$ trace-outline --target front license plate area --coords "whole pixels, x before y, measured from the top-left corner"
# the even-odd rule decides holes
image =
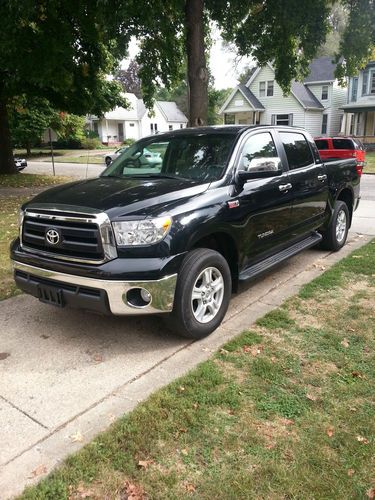
[[[62,290],[57,288],[52,287],[43,285],[38,285],[38,290],[39,300],[44,303],[45,303],[59,307],[64,307],[65,304]]]

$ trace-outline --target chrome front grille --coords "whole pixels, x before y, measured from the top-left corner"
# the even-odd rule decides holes
[[[42,207],[37,207],[29,205],[24,213],[22,227],[20,236],[22,248],[27,251],[59,259],[91,263],[103,263],[116,257],[117,253],[111,225],[107,215],[103,213],[97,213],[90,209],[88,213],[74,212],[71,207],[65,207],[65,210],[61,209]],[[51,231],[55,238],[47,238]]]

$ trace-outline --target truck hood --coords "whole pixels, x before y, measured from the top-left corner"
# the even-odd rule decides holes
[[[29,204],[67,205],[76,207],[97,209],[108,214],[111,219],[130,215],[145,216],[167,209],[183,199],[194,197],[208,189],[209,183],[199,183],[199,181],[182,179],[157,178],[132,178],[100,177],[92,179],[70,183],[52,188],[41,193],[31,200]]]

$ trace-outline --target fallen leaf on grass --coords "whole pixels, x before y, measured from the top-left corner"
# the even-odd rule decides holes
[[[199,405],[198,403],[194,403],[193,405],[193,409],[198,409]]]
[[[370,488],[366,493],[367,497],[371,500],[374,500],[375,496],[375,486],[374,488]]]
[[[178,388],[179,393],[180,392],[184,392],[185,391],[185,387],[181,386]]]
[[[359,255],[352,255],[352,258],[356,259],[360,259],[363,257]]]
[[[317,400],[317,396],[307,393],[306,396],[306,398],[310,400],[315,402]]]
[[[331,426],[327,428],[326,431],[327,436],[331,438],[334,434],[334,427]]]
[[[363,379],[364,377],[362,373],[361,375],[361,373],[357,371],[353,371],[352,374],[352,375],[354,378],[358,378]]]
[[[194,492],[196,491],[196,487],[192,484],[186,484],[185,487],[186,491],[190,492]]]
[[[144,469],[148,469],[147,468],[154,463],[154,461],[152,460],[139,460],[138,462],[138,466]]]
[[[79,431],[75,432],[77,433],[71,435],[70,438],[71,438],[71,442],[82,442],[83,440],[83,436],[81,432]]]
[[[126,500],[142,500],[146,498],[144,491],[142,487],[135,484],[131,483],[128,481],[126,481],[124,487],[125,485],[125,490]]]
[[[259,355],[263,351],[264,347],[263,345],[256,345],[250,346],[247,345],[243,346],[243,352],[248,353],[255,357],[255,356]]]
[[[294,425],[294,420],[286,418],[280,418],[280,423],[281,423],[287,426],[292,425]]]
[[[351,477],[353,476],[355,472],[354,469],[348,469],[347,474],[350,478]]]
[[[94,494],[94,492],[92,488],[87,488],[83,483],[79,483],[77,487],[72,491],[70,492],[72,493],[69,498],[79,499],[83,499],[92,497]]]
[[[349,341],[345,338],[341,341],[341,345],[346,348],[350,347],[349,346]]]
[[[183,454],[185,456],[189,455],[188,454],[188,450],[184,449],[181,450],[181,454]]]
[[[369,440],[365,437],[358,435],[356,438],[358,442],[362,443],[366,445],[369,443]]]
[[[37,468],[32,471],[29,477],[30,478],[34,478],[39,477],[39,476],[47,473],[47,466],[45,465],[39,465]]]
[[[229,353],[229,351],[228,351],[223,348],[222,348],[219,350],[220,354],[225,354],[225,355]]]

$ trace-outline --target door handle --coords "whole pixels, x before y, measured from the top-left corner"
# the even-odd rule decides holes
[[[319,181],[323,181],[327,179],[327,175],[325,174],[321,174],[323,175],[318,175],[318,177],[317,177]]]
[[[290,183],[286,183],[288,184],[279,185],[279,191],[283,192],[287,192],[288,191],[292,188],[292,184]]]

